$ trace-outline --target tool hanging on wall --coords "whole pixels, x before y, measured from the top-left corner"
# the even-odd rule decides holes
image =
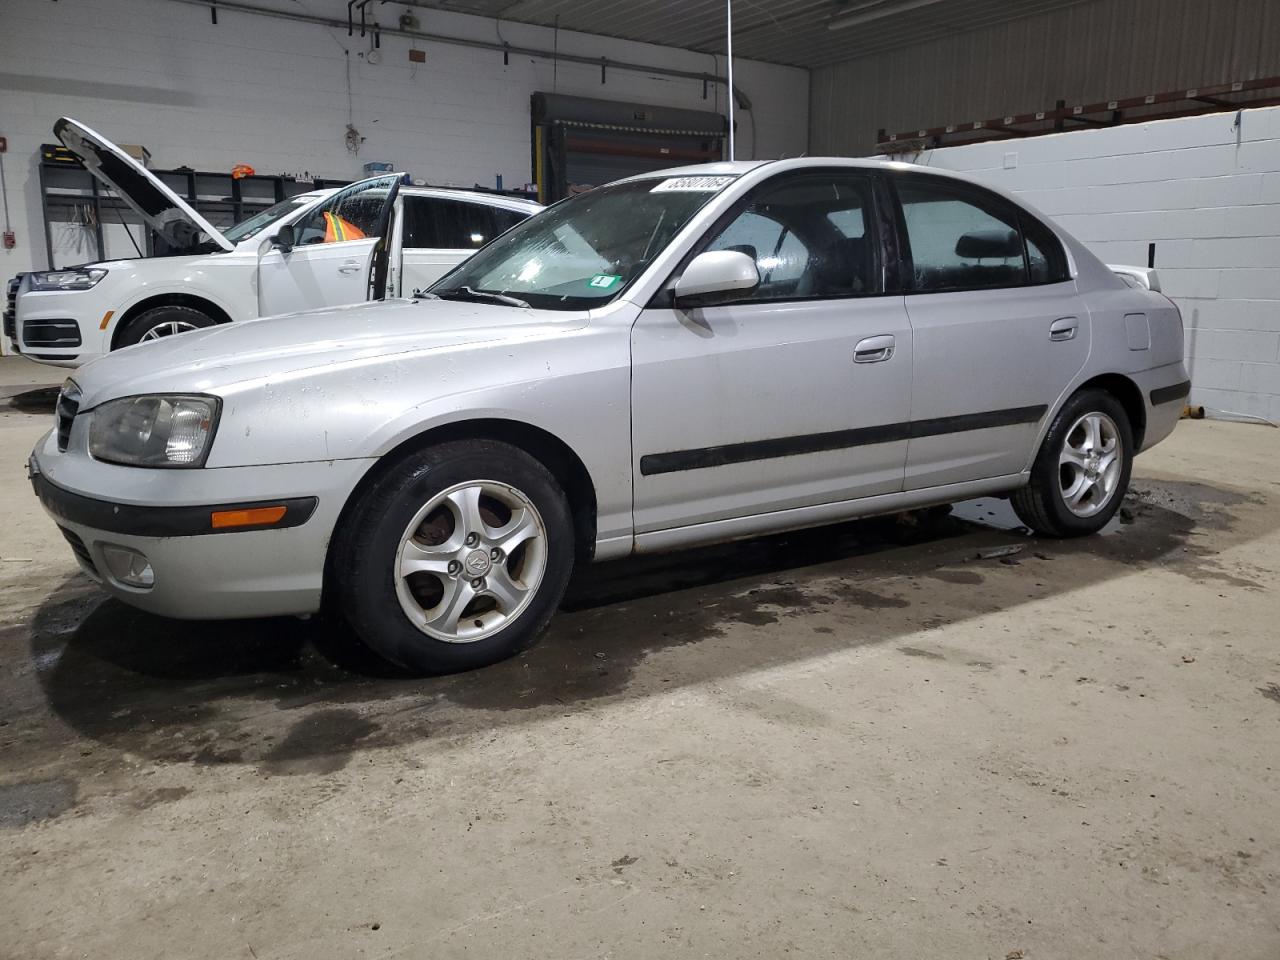
[[[87,255],[94,259],[102,259],[96,252],[96,245],[93,238],[95,225],[92,205],[87,203],[76,203],[69,206],[66,219],[61,222],[60,234],[56,244],[58,252],[70,254],[73,262],[81,262]],[[56,267],[51,254],[50,267]]]
[[[3,162],[4,154],[7,150],[7,138],[0,137],[0,196],[3,200],[4,223],[3,242],[3,249],[13,249],[16,245],[16,237],[14,232],[11,228],[9,209],[7,195],[7,182],[5,178],[4,164]]]
[[[344,137],[344,142],[348,151],[357,155],[365,139],[354,125],[354,105],[351,75],[351,65],[350,52],[346,50],[345,67],[345,72],[348,107],[348,120]]]

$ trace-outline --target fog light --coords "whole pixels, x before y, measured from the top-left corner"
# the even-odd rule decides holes
[[[111,578],[125,585],[138,588],[149,588],[154,585],[155,579],[154,572],[146,556],[138,551],[126,547],[107,544],[101,544],[102,554]]]

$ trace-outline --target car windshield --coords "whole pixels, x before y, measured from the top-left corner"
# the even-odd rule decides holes
[[[574,310],[600,306],[616,298],[649,264],[703,205],[736,178],[731,176],[691,176],[635,180],[602,187],[560,202],[510,230],[432,285],[428,293],[447,299],[469,299],[554,310]]]
[[[251,238],[267,227],[303,206],[314,202],[317,197],[304,195],[287,199],[271,206],[223,231],[224,236],[233,243]]]

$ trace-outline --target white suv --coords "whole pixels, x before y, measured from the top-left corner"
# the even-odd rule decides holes
[[[4,330],[18,352],[49,365],[76,367],[117,348],[159,337],[243,319],[367,301],[371,281],[385,281],[387,296],[407,295],[429,285],[490,240],[542,208],[531,201],[484,192],[401,186],[402,174],[383,175],[334,190],[308,192],[288,199],[220,232],[160,180],[109,141],[74,120],[63,118],[54,127],[55,136],[95,175],[115,190],[168,247],[167,255],[109,261],[23,275],[11,281]]]

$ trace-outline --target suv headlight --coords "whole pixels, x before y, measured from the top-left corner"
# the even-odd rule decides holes
[[[219,398],[199,395],[147,395],[119,399],[104,403],[90,411],[89,452],[95,459],[123,465],[166,468],[188,468],[204,466],[215,430],[220,407]]]
[[[37,291],[60,291],[87,290],[93,287],[107,274],[107,270],[100,268],[72,268],[60,270],[34,273],[29,274],[29,289]]]

